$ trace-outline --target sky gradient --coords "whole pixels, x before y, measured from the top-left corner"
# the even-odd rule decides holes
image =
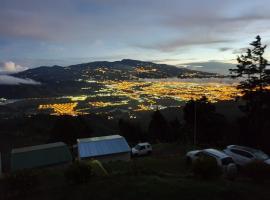
[[[260,34],[265,44],[270,44],[270,14],[268,10],[270,6],[270,0],[241,0],[237,1],[229,0],[223,1],[213,0],[107,0],[0,0],[0,72],[10,70],[17,71],[42,65],[66,65],[101,60],[111,61],[126,58],[178,65],[188,65],[193,67],[204,66],[223,71],[226,67],[223,63],[234,63],[236,57],[253,39],[256,35]],[[266,58],[270,57],[268,52]]]

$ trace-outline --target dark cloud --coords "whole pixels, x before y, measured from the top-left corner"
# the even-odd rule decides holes
[[[173,40],[158,44],[149,45],[145,44],[137,45],[139,47],[149,49],[154,49],[162,51],[167,52],[175,51],[176,49],[185,47],[201,45],[202,45],[221,44],[231,42],[232,40],[221,39],[213,37],[202,37],[198,36],[198,37],[181,38]]]
[[[220,49],[219,47],[219,51],[223,52],[228,51],[233,49],[229,47],[221,47]]]
[[[229,74],[229,69],[235,68],[236,66],[236,65],[231,63],[227,63],[215,61],[209,61],[205,62],[200,62],[186,63],[181,65],[186,67],[186,68],[203,71],[208,72],[217,73],[227,75],[225,74]]]
[[[237,55],[243,54],[247,52],[248,46],[247,48],[243,48],[235,49],[231,52],[234,54],[238,54]]]

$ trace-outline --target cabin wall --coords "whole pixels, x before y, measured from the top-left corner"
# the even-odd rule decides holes
[[[95,159],[106,163],[106,162],[115,161],[130,161],[131,156],[130,153],[131,152],[123,152],[125,153],[114,154],[110,154],[108,155],[95,157],[81,158],[81,160]]]

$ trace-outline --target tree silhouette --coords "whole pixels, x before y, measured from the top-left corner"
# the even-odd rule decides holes
[[[237,77],[241,77],[243,79],[237,87],[243,92],[243,98],[246,102],[246,105],[242,107],[242,111],[246,112],[251,115],[253,114],[258,115],[263,107],[269,103],[266,101],[269,97],[269,88],[267,88],[270,84],[270,71],[267,67],[269,62],[263,57],[266,47],[266,45],[261,45],[261,38],[258,34],[255,41],[251,42],[252,49],[248,48],[246,54],[237,57],[238,64],[236,69],[230,69],[233,78]]]
[[[66,143],[70,145],[75,144],[78,138],[82,138],[91,137],[92,133],[92,130],[90,126],[83,117],[83,116],[74,117],[70,116],[60,116],[56,121],[52,129],[50,134],[50,138],[49,142],[57,142],[61,141]]]
[[[170,127],[167,121],[164,117],[159,110],[156,110],[153,114],[149,125],[148,132],[150,138],[155,141],[161,141],[166,142],[170,141],[171,135]]]
[[[240,132],[240,141],[246,144],[253,146],[259,146],[263,148],[268,148],[264,141],[269,141],[269,133],[270,113],[270,93],[269,89],[270,85],[270,71],[268,67],[268,62],[263,56],[265,52],[267,45],[262,45],[260,36],[257,36],[255,41],[251,42],[250,44],[253,48],[248,48],[246,54],[237,57],[238,64],[236,69],[230,69],[233,78],[237,77],[241,77],[243,79],[237,87],[242,91],[243,95],[242,99],[245,103],[245,105],[240,107],[241,110],[246,113],[246,116],[239,120]]]
[[[169,122],[170,127],[171,131],[170,138],[171,141],[177,141],[186,142],[186,138],[183,132],[182,127],[183,129],[182,125],[176,117],[175,119]]]
[[[187,102],[183,110],[184,111],[185,129],[188,132],[190,140],[194,140],[194,143],[209,144],[218,144],[216,143],[223,140],[222,136],[225,129],[226,120],[224,116],[218,113],[216,113],[216,109],[214,105],[210,102],[208,100],[204,95],[202,98],[196,101],[195,100],[191,100]]]
[[[147,136],[143,132],[141,128],[138,124],[134,124],[130,122],[123,119],[121,119],[118,121],[118,125],[120,130],[120,134],[128,140],[128,142],[133,143],[143,142],[143,141],[147,140]]]
[[[266,47],[266,45],[262,45],[261,42],[261,38],[258,34],[255,41],[251,42],[252,49],[248,48],[246,54],[237,57],[238,64],[236,69],[230,69],[233,78],[234,77],[241,77],[245,79],[240,83],[239,88],[246,94],[250,92],[256,91],[260,91],[261,92],[267,88],[265,87],[270,85],[270,72],[268,68],[267,69],[268,61],[263,57]]]

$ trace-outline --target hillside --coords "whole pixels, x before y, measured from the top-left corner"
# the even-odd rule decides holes
[[[101,80],[129,80],[141,78],[161,78],[182,77],[197,76],[206,77],[215,75],[215,74],[186,69],[184,68],[179,68],[175,66],[163,64],[157,64],[150,62],[146,62],[137,60],[123,59],[124,60],[112,62],[102,61],[79,64],[65,67],[57,66],[50,66],[52,67],[44,66],[27,70],[13,75],[22,78],[27,78],[35,80],[44,83],[49,83],[63,81],[74,81],[79,79],[86,80],[90,79]]]
[[[150,62],[145,62],[136,60],[124,59],[124,60],[112,62],[102,61],[73,65],[65,67],[59,66],[45,66],[29,69],[25,71],[14,74],[12,76],[23,79],[31,79],[41,84],[35,84],[29,85],[25,84],[13,85],[0,85],[1,95],[2,98],[15,99],[26,98],[49,97],[53,97],[69,95],[80,95],[85,94],[85,91],[81,91],[81,88],[91,88],[86,94],[91,94],[95,91],[101,88],[97,81],[131,81],[146,78],[156,79],[177,77],[182,78],[195,77],[199,77],[203,78],[207,77],[216,76],[216,74],[191,70],[174,66],[162,64],[157,64]]]

